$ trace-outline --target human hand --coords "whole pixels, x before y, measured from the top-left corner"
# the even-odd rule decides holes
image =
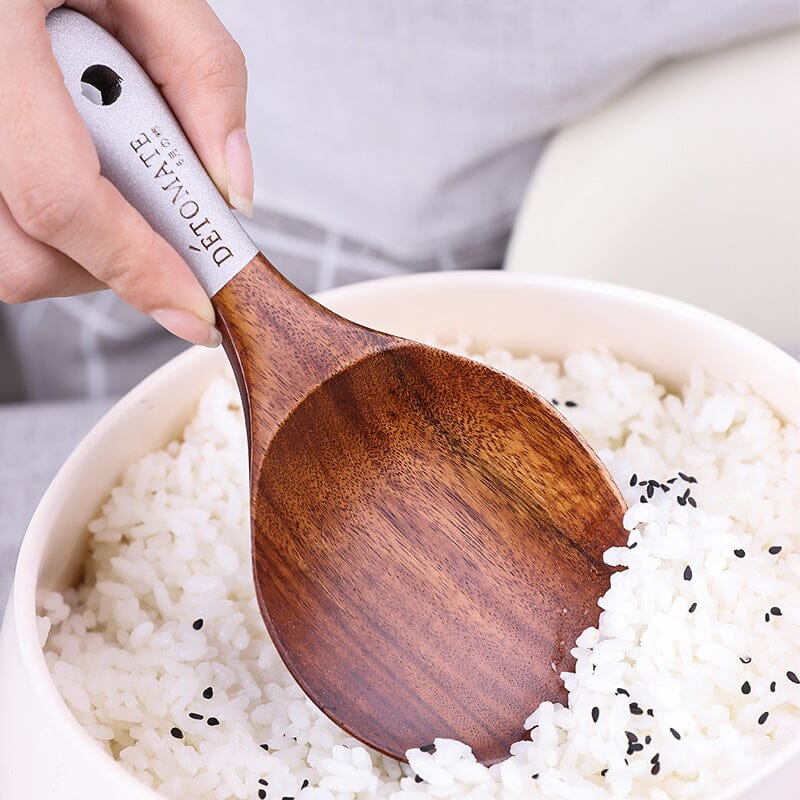
[[[3,0],[3,21],[0,32],[0,300],[13,303],[89,292],[107,287],[167,329],[190,342],[212,346],[220,342],[210,301],[182,258],[102,175],[96,151],[65,87],[44,23],[48,11],[62,4],[55,0]],[[137,58],[164,95],[217,187],[234,207],[249,215],[252,206],[253,172],[245,125],[246,68],[241,50],[204,0],[70,0],[67,5],[88,15],[108,30]]]

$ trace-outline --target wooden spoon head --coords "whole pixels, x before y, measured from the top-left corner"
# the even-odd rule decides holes
[[[254,575],[260,609],[280,655],[310,698],[336,723],[381,752],[403,760],[406,750],[446,736],[469,744],[480,761],[489,764],[506,758],[511,744],[524,737],[523,719],[544,700],[565,702],[566,693],[558,673],[574,667],[569,652],[580,632],[599,621],[598,598],[607,590],[612,570],[601,561],[604,549],[627,541],[622,522],[625,506],[617,488],[596,457],[550,404],[502,373],[432,348],[399,340],[396,346],[368,356],[323,382],[291,413],[268,444],[253,476],[252,498]]]

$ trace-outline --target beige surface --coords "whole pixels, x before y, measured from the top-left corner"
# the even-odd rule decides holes
[[[796,30],[662,68],[600,112],[562,131],[550,144],[529,188],[507,257],[507,269],[602,279],[682,298],[736,321],[800,355],[800,58],[800,35]]]

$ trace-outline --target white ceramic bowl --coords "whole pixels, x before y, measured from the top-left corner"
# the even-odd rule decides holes
[[[194,348],[158,370],[111,409],[69,457],[44,496],[27,530],[0,639],[0,796],[5,800],[108,800],[156,800],[159,796],[139,783],[99,749],[71,715],[52,682],[36,637],[35,598],[37,587],[62,588],[78,579],[86,547],[86,526],[129,462],[175,437],[194,412],[198,399],[213,376],[226,368],[223,353]],[[412,338],[435,336],[443,342],[467,331],[479,347],[502,346],[518,352],[532,351],[557,359],[578,348],[601,345],[654,374],[671,388],[685,382],[692,367],[699,364],[715,377],[746,380],[783,418],[800,424],[800,364],[764,340],[724,320],[675,301],[603,284],[492,272],[428,274],[369,282],[327,292],[320,300],[353,320]],[[800,778],[800,738],[752,775],[714,799],[774,800],[795,797]]]

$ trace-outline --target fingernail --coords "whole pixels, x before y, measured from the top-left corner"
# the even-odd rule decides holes
[[[195,315],[200,319],[212,327],[214,327],[216,320],[216,314],[214,308],[205,292],[201,289],[198,290],[198,301],[196,305],[191,305],[192,309],[191,314]]]
[[[221,335],[217,329],[203,320],[188,311],[177,309],[159,309],[150,313],[151,317],[160,325],[173,334],[191,343],[213,348],[221,344]]]
[[[245,129],[239,129],[229,134],[225,146],[225,156],[227,175],[227,185],[229,202],[235,208],[248,217],[252,216],[254,177],[251,151]]]

